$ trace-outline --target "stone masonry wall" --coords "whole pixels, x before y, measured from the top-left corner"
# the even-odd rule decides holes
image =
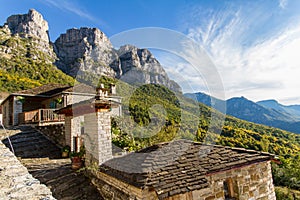
[[[263,162],[254,164],[240,168],[214,174],[206,177],[209,181],[209,188],[204,189],[197,191],[193,191],[193,199],[196,200],[224,200],[224,180],[231,178],[233,183],[234,195],[235,198],[241,200],[276,200],[272,177],[271,170],[271,166],[270,161],[266,161],[268,162]]]
[[[106,111],[99,112],[87,114],[84,117],[84,143],[86,151],[86,154],[87,158],[92,158],[97,160],[98,164],[101,164],[106,161],[112,158],[112,151],[111,128],[111,114],[108,110]],[[89,161],[87,160],[86,160],[88,165]]]
[[[6,100],[2,106],[3,120],[3,122],[2,120],[4,126],[9,126],[9,102],[7,99],[7,102]]]
[[[38,126],[35,128],[39,131],[44,135],[54,142],[56,144],[57,144],[62,147],[66,145],[65,134],[65,129],[64,124],[56,124],[56,125]]]
[[[141,190],[143,189],[138,188],[119,180],[115,178],[98,171],[94,171],[92,174],[92,182],[97,188],[100,193],[104,198],[104,199],[125,200],[152,200],[157,199],[157,196],[155,191],[150,191],[147,189]]]
[[[72,135],[71,131],[72,129],[72,118],[74,117],[70,116],[65,116],[65,145],[69,145],[71,148],[71,144],[73,143],[71,143]]]
[[[234,192],[234,198],[240,200],[276,200],[272,178],[270,161],[254,164],[240,168],[230,170],[210,175],[206,177],[209,182],[208,188],[193,191],[168,197],[166,200],[225,200],[224,189],[224,181],[231,179]],[[93,183],[104,197],[108,199],[159,199],[156,195],[155,191],[150,191],[146,189],[142,190],[103,173],[98,171],[94,173],[92,180]]]
[[[65,144],[70,146],[71,147],[71,151],[75,151],[75,148],[73,144],[74,137],[80,137],[81,135],[83,125],[84,121],[84,117],[82,116],[74,117],[70,116],[66,116],[65,119],[65,139],[66,143]],[[79,150],[78,148],[77,151]]]
[[[14,101],[13,110],[14,114],[13,112],[13,125],[18,125],[19,121],[18,118],[18,114],[21,113],[22,113],[22,103],[16,99],[18,98],[16,97],[14,97]]]
[[[87,94],[74,94],[77,92],[75,88],[73,92],[74,92],[71,96],[71,94],[64,96],[66,97],[65,102],[66,100],[66,105],[69,105],[77,103],[83,101],[88,100],[95,97],[95,95]]]
[[[0,200],[19,200],[23,199],[38,200],[42,199],[46,200],[53,200],[55,199],[52,194],[49,188],[42,184],[36,179],[31,176],[28,171],[18,160],[10,150],[0,141]]]

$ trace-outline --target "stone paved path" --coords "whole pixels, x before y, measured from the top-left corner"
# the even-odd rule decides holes
[[[84,176],[82,172],[76,172],[71,169],[70,159],[60,159],[60,149],[54,144],[34,129],[30,127],[19,127],[18,129],[12,130],[8,130],[8,135],[9,135],[16,155],[22,163],[34,177],[51,189],[53,195],[56,199],[63,200],[67,200],[86,199],[90,200],[103,199],[99,194],[94,186],[90,182],[88,178]],[[1,131],[1,138],[4,144],[10,148],[9,142],[7,138],[7,134],[4,135],[3,131]]]

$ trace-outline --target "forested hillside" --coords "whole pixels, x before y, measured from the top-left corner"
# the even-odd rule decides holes
[[[221,129],[217,126],[224,117],[221,113],[206,106],[204,104],[198,103],[179,94],[176,95],[165,87],[152,84],[142,86],[134,90],[131,86],[118,80],[118,92],[124,99],[124,109],[130,117],[114,118],[113,123],[114,143],[121,147],[131,150],[136,150],[154,144],[154,143],[167,141],[178,138],[184,138],[199,141],[209,141],[213,143],[235,147],[239,147],[261,151],[269,152],[277,155],[282,164],[273,163],[273,172],[275,185],[284,186],[300,191],[300,135],[292,133],[271,127],[257,124],[238,119],[230,116],[225,117],[224,125]],[[164,125],[154,135],[152,129],[149,135],[139,135],[139,129],[143,131],[142,127],[148,128],[151,123],[159,123],[159,118],[165,119]],[[159,104],[163,107],[157,110],[149,109],[155,104]],[[166,112],[160,112],[163,108]],[[181,120],[184,114],[184,121]],[[127,91],[135,91],[132,93]],[[211,116],[214,116],[213,121]]]
[[[41,48],[41,44],[46,43],[38,38],[33,37],[25,38],[20,37],[17,35],[12,36],[8,28],[2,26],[0,29],[0,91],[10,92],[14,92],[20,90],[32,88],[38,86],[49,83],[54,83],[73,84],[75,79],[65,74],[52,64],[55,58],[48,51],[48,46],[43,47],[46,49]]]

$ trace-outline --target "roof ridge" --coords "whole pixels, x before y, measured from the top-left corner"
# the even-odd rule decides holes
[[[268,152],[260,151],[252,149],[248,149],[241,147],[234,147],[221,145],[215,144],[208,144],[197,141],[190,140],[186,139],[176,139],[171,141],[165,142],[157,143],[153,145],[143,149],[135,153],[143,153],[148,151],[146,150],[152,150],[154,151],[165,146],[174,142],[184,142],[189,143],[195,145],[201,145],[214,148],[221,148],[230,149],[236,151],[241,151],[247,153],[254,153],[262,155],[271,156],[275,157],[277,155]]]
[[[31,89],[35,89],[48,86],[58,85],[64,87],[73,87],[71,85],[67,84],[53,83],[46,83],[48,84],[43,84],[43,85],[27,89],[21,90],[11,93],[12,94],[23,92],[33,90]]]
[[[216,147],[220,148],[224,148],[233,150],[246,152],[249,153],[258,153],[262,155],[265,155],[276,156],[276,154],[274,154],[267,152],[260,151],[251,149],[247,149],[242,147],[235,147],[227,146],[212,144],[202,144],[204,145]]]

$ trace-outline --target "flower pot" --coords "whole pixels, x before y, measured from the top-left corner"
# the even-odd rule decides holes
[[[62,151],[62,157],[65,158],[69,157],[69,152],[64,151],[63,153]]]
[[[83,163],[80,157],[73,157],[72,159],[71,157],[72,164],[71,162],[71,166],[73,170],[77,170],[81,168],[83,165]]]

